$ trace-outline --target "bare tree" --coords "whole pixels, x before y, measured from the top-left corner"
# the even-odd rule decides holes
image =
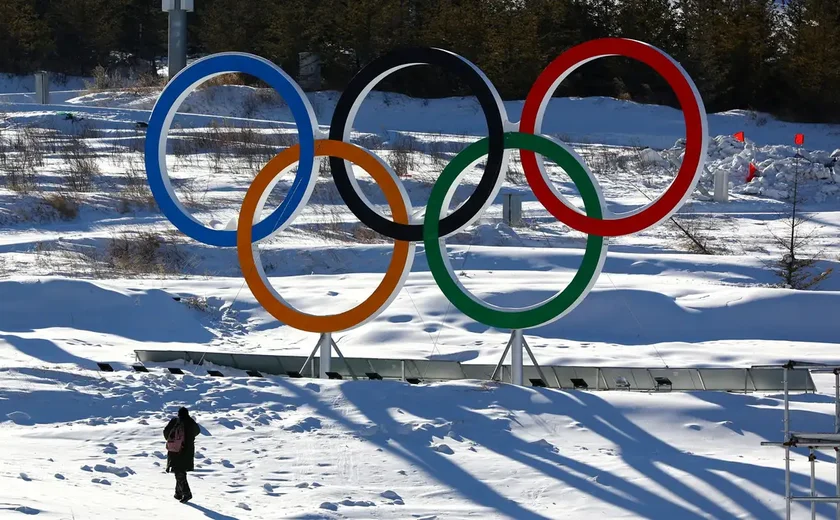
[[[778,234],[771,230],[775,245],[783,251],[783,257],[773,263],[777,275],[782,281],[783,285],[790,288],[803,290],[814,288],[832,274],[831,268],[819,273],[815,268],[825,250],[814,251],[813,244],[818,237],[821,227],[812,224],[812,218],[801,210],[803,199],[800,191],[801,173],[799,166],[799,160],[802,156],[797,151],[796,158],[796,164],[790,198],[790,203],[782,214],[784,219],[784,233]]]

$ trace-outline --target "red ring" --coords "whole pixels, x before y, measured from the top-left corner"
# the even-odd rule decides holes
[[[619,55],[640,61],[651,67],[665,79],[674,91],[683,110],[686,132],[686,147],[683,161],[675,180],[662,195],[641,212],[629,216],[612,219],[595,219],[572,209],[555,196],[539,169],[535,153],[524,150],[520,151],[525,176],[536,197],[555,218],[572,228],[585,233],[606,237],[632,234],[659,223],[680,205],[693,183],[702,156],[705,127],[701,102],[689,79],[675,62],[660,50],[639,41],[616,38],[604,38],[590,41],[576,46],[558,56],[539,76],[528,94],[524,104],[520,128],[520,132],[535,133],[537,119],[543,99],[553,90],[553,83],[588,61],[606,56]]]

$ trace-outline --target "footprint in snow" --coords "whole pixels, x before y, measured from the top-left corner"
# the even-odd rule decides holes
[[[104,449],[103,448],[103,453],[106,454],[117,454],[117,447],[112,443],[110,443],[106,445],[102,445]]]
[[[252,509],[245,503],[238,503],[236,507],[240,508],[247,511],[249,511]]]
[[[391,490],[387,490],[381,493],[380,492],[380,496],[386,499],[393,500],[400,500],[401,498],[402,497],[395,492]]]
[[[237,420],[233,420],[225,418],[216,420],[218,423],[227,428],[231,430],[235,430],[237,426],[238,427],[244,427],[244,425],[241,421]]]
[[[136,474],[130,467],[124,467],[108,466],[99,464],[94,467],[95,471],[102,473],[107,473],[116,475],[123,478]]]
[[[298,433],[309,432],[321,429],[321,422],[318,418],[312,417],[307,417],[294,425],[283,428],[287,431]]]
[[[395,492],[391,490],[387,490],[379,494],[381,497],[391,501],[389,505],[404,505],[404,502],[401,496]]]
[[[340,504],[345,506],[366,507],[370,507],[375,506],[375,503],[368,501],[355,501],[348,499],[342,500]]]
[[[451,447],[444,443],[440,443],[433,446],[432,449],[437,452],[449,455],[453,455],[455,453],[454,452]]]

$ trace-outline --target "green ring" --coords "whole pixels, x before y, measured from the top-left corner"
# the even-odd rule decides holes
[[[580,268],[569,285],[561,292],[541,303],[518,310],[507,310],[482,302],[470,294],[457,280],[453,271],[441,252],[445,250],[444,238],[437,235],[444,202],[450,190],[463,171],[480,158],[488,154],[488,139],[484,138],[463,150],[445,167],[431,191],[424,219],[423,236],[428,265],[437,284],[450,302],[464,314],[481,323],[500,329],[523,329],[532,328],[555,320],[573,309],[590,290],[602,267],[607,245],[603,237],[588,235],[584,256]],[[522,149],[532,151],[553,160],[569,175],[581,194],[587,215],[593,218],[602,218],[601,198],[586,170],[571,153],[557,143],[538,135],[508,131],[505,135],[505,149]]]

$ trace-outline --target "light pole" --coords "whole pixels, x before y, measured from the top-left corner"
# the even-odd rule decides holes
[[[162,0],[162,10],[169,13],[168,38],[168,75],[170,79],[186,66],[187,52],[187,18],[186,13],[194,11],[194,0]]]

